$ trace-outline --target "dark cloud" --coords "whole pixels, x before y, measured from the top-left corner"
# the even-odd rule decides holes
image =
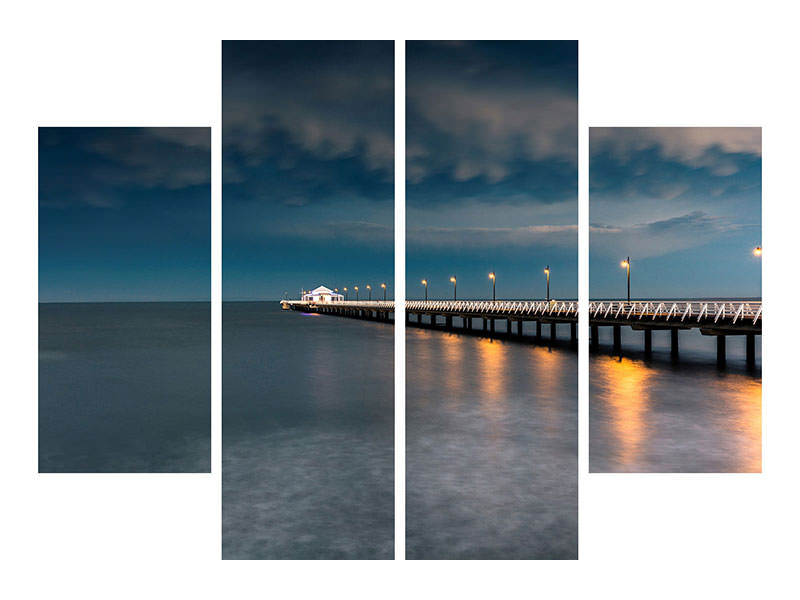
[[[526,201],[553,202],[576,196],[577,181],[577,42],[465,42],[454,46],[446,43],[407,42],[407,170],[409,203],[417,204],[478,198],[509,202],[524,197]]]
[[[594,200],[629,202],[650,198],[671,201],[685,197],[696,197],[701,194],[724,200],[734,198],[743,194],[760,192],[761,147],[761,132],[759,128],[592,128],[590,134],[590,192]]]
[[[223,42],[223,152],[226,200],[257,197],[260,201],[300,206],[356,197],[379,201],[391,200],[393,192],[394,138],[394,83],[392,42]]]
[[[40,204],[53,207],[66,207],[80,205],[98,208],[117,208],[137,190],[178,190],[208,184],[210,180],[210,128],[40,128],[39,133],[40,159]]]

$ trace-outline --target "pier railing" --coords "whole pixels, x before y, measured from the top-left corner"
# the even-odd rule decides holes
[[[648,300],[644,301],[590,301],[589,306],[590,323],[623,322],[629,324],[635,321],[645,323],[649,321],[677,325],[682,324],[689,327],[722,325],[756,327],[760,329],[762,314],[762,303],[758,301],[685,301],[663,300]]]
[[[574,301],[476,301],[472,300],[456,301],[428,300],[430,301],[406,301],[406,311],[414,313],[420,312],[429,313],[482,316],[491,317],[532,317],[546,317],[577,318],[578,312],[578,303]]]
[[[284,300],[280,303],[291,308],[316,307],[323,307],[349,309],[356,309],[388,311],[394,311],[395,302],[392,300],[369,300],[347,301],[323,302],[316,302],[296,300]]]

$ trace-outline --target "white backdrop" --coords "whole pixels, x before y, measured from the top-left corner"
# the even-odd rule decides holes
[[[41,597],[98,598],[271,596],[276,597],[502,597],[509,595],[636,598],[719,597],[788,596],[799,587],[791,573],[798,563],[798,471],[800,410],[795,376],[798,218],[796,179],[798,149],[797,16],[783,10],[781,2],[544,2],[296,2],[140,2],[71,2],[4,5],[2,15],[2,207],[3,305],[0,458],[2,462],[0,592],[11,598]],[[580,299],[588,298],[588,126],[763,126],[763,218],[765,329],[763,344],[763,475],[588,475],[588,384],[584,375],[580,385],[580,560],[565,562],[237,562],[220,560],[220,259],[220,181],[221,39],[580,39]],[[213,474],[207,475],[37,475],[37,178],[36,127],[42,125],[213,126],[213,223]],[[404,282],[403,121],[397,121],[397,293],[402,298]],[[404,373],[403,319],[397,319],[397,374]],[[399,428],[403,425],[404,378],[395,381]],[[404,465],[402,429],[396,435],[398,468]],[[397,103],[403,102],[403,73],[397,69]],[[587,368],[587,337],[583,330],[580,365]],[[397,491],[404,491],[399,469]]]

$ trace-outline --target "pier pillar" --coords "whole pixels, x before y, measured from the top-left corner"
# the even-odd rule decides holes
[[[491,318],[490,321],[490,329],[492,334],[494,334],[495,330],[495,319]]]
[[[417,323],[422,323],[422,313],[417,313]]]
[[[507,319],[507,332],[510,336],[513,333],[512,328],[512,321],[511,319]]]
[[[445,318],[445,327],[448,329],[452,329],[453,325],[453,319],[451,315],[447,315]]]
[[[537,340],[541,340],[542,334],[542,325],[541,321],[536,321],[536,338]]]
[[[523,334],[523,323],[520,319],[520,321],[517,321],[517,334],[518,336],[522,336]]]
[[[751,369],[755,367],[755,334],[746,334],[746,357],[747,367]]]
[[[717,366],[721,368],[725,367],[726,357],[726,335],[717,335]]]
[[[649,357],[652,353],[652,329],[644,329],[644,344],[645,354]]]
[[[462,327],[463,325],[463,329],[470,329],[471,327],[471,322],[470,324],[471,319],[468,317],[462,317],[463,322]]]
[[[570,340],[573,345],[577,343],[577,323],[570,323]]]
[[[621,352],[621,325],[613,325],[613,350],[616,354]]]
[[[437,324],[437,315],[433,314],[431,314],[430,317],[431,326],[436,326]]]
[[[411,322],[411,313],[407,312],[406,313],[406,322],[409,323]]]
[[[679,329],[670,329],[671,337],[671,356],[673,359],[677,359],[679,355],[678,330]]]
[[[556,335],[557,331],[556,328],[557,324],[555,322],[551,322],[553,323],[550,323],[550,338],[551,342],[556,340]]]
[[[484,317],[482,320],[483,321],[482,326],[483,324],[483,330],[485,333],[488,329],[488,319]]]

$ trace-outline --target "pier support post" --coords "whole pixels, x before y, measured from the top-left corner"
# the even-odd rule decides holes
[[[536,321],[536,338],[537,340],[541,340],[542,336],[542,325],[541,321]]]
[[[406,322],[409,323],[411,322],[411,313],[407,312],[406,313]]]
[[[466,317],[462,317],[463,325],[462,323],[463,329],[467,330],[471,328],[470,318],[465,316]]]
[[[488,331],[488,319],[484,317],[482,320],[483,321],[482,326],[483,324],[483,330],[484,332]]]
[[[435,326],[434,327],[437,325],[437,315],[433,314],[430,315],[431,326]]]
[[[619,354],[621,351],[621,325],[613,325],[613,351]]]
[[[570,325],[570,341],[573,346],[577,343],[577,323],[571,322]]]
[[[717,335],[717,366],[722,369],[725,365],[726,359],[726,335]]]
[[[645,355],[649,357],[652,353],[652,329],[644,329],[644,343]]]
[[[671,356],[673,359],[677,359],[679,355],[678,330],[679,329],[670,329],[671,337]]]
[[[512,321],[511,319],[507,319],[507,332],[510,336],[513,332],[512,327]]]
[[[596,325],[591,325],[591,348],[597,350],[599,347],[599,327]]]
[[[755,334],[746,334],[746,357],[747,367],[751,369],[755,368]]]
[[[495,332],[495,320],[496,319],[492,318],[490,320],[490,330],[493,335]]]
[[[551,342],[556,340],[556,335],[557,331],[556,328],[557,324],[555,322],[551,322],[553,323],[550,323],[550,338]]]
[[[517,334],[518,336],[522,336],[523,334],[523,323],[520,319],[520,321],[517,321]]]
[[[452,329],[453,325],[452,315],[447,315],[445,318],[445,327],[448,329]]]

